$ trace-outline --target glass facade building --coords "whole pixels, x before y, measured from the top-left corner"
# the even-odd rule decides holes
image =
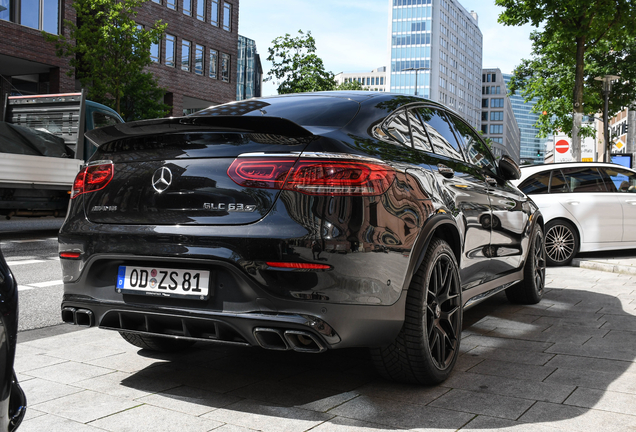
[[[482,34],[478,27],[477,15],[473,12],[469,12],[456,0],[389,0],[390,10],[389,17],[390,21],[389,26],[390,67],[387,73],[388,91],[405,94],[414,94],[440,102],[454,110],[474,127],[479,129],[480,121],[482,50]]]
[[[531,112],[538,99],[535,98],[528,102],[525,102],[523,97],[516,93],[513,95],[509,96],[514,114],[520,129],[520,158],[521,162],[528,162],[536,164],[544,164],[545,143],[551,139],[548,138],[541,138],[537,137],[539,130],[535,125],[539,118],[539,114]],[[513,75],[511,74],[503,74],[504,81],[507,87]]]
[[[261,96],[262,80],[263,72],[260,57],[257,53],[255,41],[251,39],[238,35],[238,42],[237,79],[237,99],[238,101]]]

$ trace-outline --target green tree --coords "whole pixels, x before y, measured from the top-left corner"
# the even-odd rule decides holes
[[[56,54],[61,57],[69,57],[76,77],[87,90],[88,99],[113,107],[126,121],[165,116],[168,112],[169,107],[161,102],[165,90],[159,88],[156,80],[152,74],[144,71],[144,67],[151,65],[150,52],[151,44],[159,42],[167,26],[158,21],[150,28],[142,28],[135,21],[139,9],[146,0],[75,0],[72,4],[77,16],[76,23],[65,19],[64,23],[70,32],[58,36],[46,35],[47,40],[56,43]]]
[[[511,85],[511,92],[519,90],[527,101],[535,97],[539,98],[534,111],[548,113],[540,117],[538,125],[543,136],[561,129],[572,136],[574,157],[580,161],[580,137],[592,135],[592,129],[581,129],[583,114],[591,115],[602,110],[601,84],[593,78],[607,74],[621,75],[621,82],[633,77],[636,28],[633,24],[636,19],[636,11],[631,0],[495,0],[496,4],[507,9],[499,15],[499,22],[505,25],[521,25],[529,23],[540,29],[532,32],[533,54],[532,59],[525,59],[515,70]],[[636,91],[619,82],[612,94],[612,111],[617,112],[624,106],[631,105],[636,98]]]
[[[273,66],[263,81],[274,81],[278,86],[277,90],[279,94],[334,90],[336,86],[333,72],[325,71],[322,59],[315,54],[316,50],[315,41],[310,32],[305,33],[299,29],[299,36],[293,38],[290,33],[272,40],[273,46],[268,48],[269,55],[267,60],[272,62]]]
[[[362,85],[359,81],[355,80],[353,80],[348,82],[344,82],[338,85],[335,89],[336,90],[364,90]]]

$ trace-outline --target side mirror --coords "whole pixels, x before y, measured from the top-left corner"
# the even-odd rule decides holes
[[[515,180],[521,178],[521,172],[519,167],[515,161],[507,155],[502,155],[499,161],[498,165],[500,174],[504,179],[509,180]]]

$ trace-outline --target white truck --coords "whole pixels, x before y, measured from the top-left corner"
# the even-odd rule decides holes
[[[76,93],[18,96],[9,96],[5,98],[0,125],[0,215],[4,215],[7,219],[13,216],[65,216],[73,182],[81,166],[94,152],[94,146],[84,139],[84,132],[96,128],[123,122],[122,118],[112,109],[101,104],[86,100],[84,92]]]

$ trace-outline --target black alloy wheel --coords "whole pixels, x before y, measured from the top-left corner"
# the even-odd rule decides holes
[[[513,303],[524,304],[535,304],[539,302],[543,295],[545,287],[546,261],[546,253],[543,232],[540,226],[536,225],[530,242],[528,254],[524,267],[524,279],[520,282],[506,289],[506,295],[509,301]]]
[[[461,287],[458,266],[453,251],[445,241],[435,238],[431,242],[421,266],[413,277],[407,296],[405,322],[395,341],[388,346],[372,350],[372,356],[379,373],[386,378],[408,383],[436,384],[445,380],[450,374],[459,354],[459,346],[461,337],[462,313]]]
[[[547,263],[551,266],[560,266],[569,265],[574,257],[578,253],[579,247],[579,240],[577,232],[573,225],[569,222],[562,220],[548,222],[546,226],[546,237],[545,244],[547,256]]]

